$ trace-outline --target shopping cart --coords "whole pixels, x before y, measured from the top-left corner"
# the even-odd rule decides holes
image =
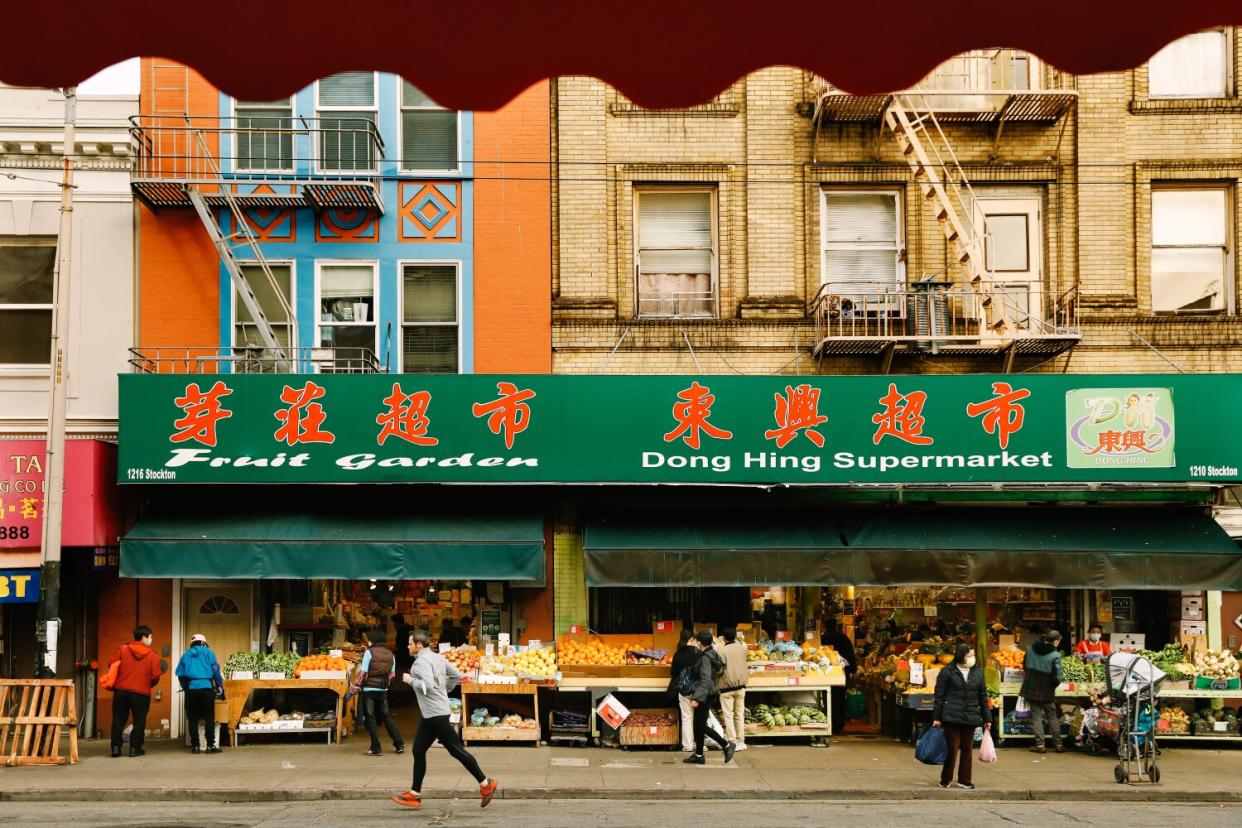
[[[1117,783],[1158,783],[1160,778],[1160,771],[1156,761],[1157,751],[1156,736],[1156,698],[1165,673],[1157,668],[1147,658],[1131,653],[1118,652],[1108,658],[1108,675],[1112,707],[1101,708],[1097,726],[1102,734],[1114,739],[1118,746],[1119,761],[1114,772]]]

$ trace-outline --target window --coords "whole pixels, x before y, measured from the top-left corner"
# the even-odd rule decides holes
[[[373,354],[376,350],[376,329],[374,311],[375,283],[375,266],[369,263],[321,265],[319,269],[319,309],[320,315],[319,344],[325,347],[365,349]],[[341,360],[357,358],[357,350],[341,355]]]
[[[240,171],[288,171],[293,169],[293,114],[291,98],[272,102],[253,102],[237,101],[235,105],[236,131],[236,168]]]
[[[401,95],[401,169],[406,170],[455,170],[459,167],[458,152],[458,113],[439,106],[420,90],[407,82],[403,81]]]
[[[902,259],[902,226],[899,210],[900,198],[896,191],[840,191],[824,190],[821,214],[822,282],[832,286],[832,292],[869,295],[890,292],[901,287],[904,274]]]
[[[1222,311],[1226,308],[1226,287],[1229,256],[1227,194],[1224,188],[1195,188],[1191,189],[1158,189],[1152,191],[1152,228],[1151,275],[1152,309],[1157,312]]]
[[[402,371],[408,373],[456,373],[459,369],[458,343],[457,284],[458,267],[454,264],[414,264],[403,267],[402,336]]]
[[[198,611],[198,615],[213,615],[217,614],[228,615],[240,614],[240,609],[234,600],[228,596],[222,595],[217,595],[209,598],[203,602]]]
[[[319,168],[328,171],[371,170],[375,167],[376,103],[376,74],[371,72],[345,72],[320,80],[317,86],[317,104],[319,136]]]
[[[1043,315],[1042,256],[1042,232],[1040,224],[1040,197],[989,197],[976,200],[975,227],[987,229],[984,238],[984,265],[991,272],[994,285],[1004,302],[1009,321],[1021,329],[1027,330]],[[988,194],[988,189],[978,187],[977,194]]]
[[[0,364],[45,366],[49,364],[52,322],[53,273],[57,247],[54,239],[16,239],[0,237]]]
[[[715,315],[715,282],[716,262],[714,216],[715,191],[706,189],[688,190],[636,190],[638,225],[636,256],[638,315],[649,317],[710,317]]]
[[[292,322],[289,312],[293,305],[292,282],[292,266],[288,264],[268,264],[281,295],[271,286],[260,265],[242,265],[242,272],[259,302],[260,308],[272,327],[277,341],[287,351],[291,344]],[[234,328],[234,347],[266,348],[264,343],[246,305],[242,301],[239,293],[234,290],[235,321]],[[284,303],[280,302],[283,295]]]
[[[1228,96],[1228,39],[1225,31],[1208,31],[1190,35],[1173,42],[1152,57],[1148,65],[1148,93],[1150,98],[1222,98]]]

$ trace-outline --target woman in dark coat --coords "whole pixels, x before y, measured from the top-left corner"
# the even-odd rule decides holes
[[[975,650],[968,644],[960,644],[956,647],[953,663],[941,670],[936,683],[933,727],[943,727],[948,747],[947,759],[941,771],[940,788],[948,788],[952,780],[955,761],[960,756],[957,786],[971,791],[975,787],[972,781],[972,752],[975,729],[981,725],[988,731],[991,726],[991,712],[989,707],[983,669],[976,664]]]

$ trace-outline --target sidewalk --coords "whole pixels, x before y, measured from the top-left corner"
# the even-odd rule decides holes
[[[802,746],[754,746],[737,756],[732,766],[722,766],[720,752],[709,752],[707,767],[683,766],[681,753],[557,747],[482,747],[473,749],[485,771],[502,781],[501,796],[513,799],[701,799],[705,798],[878,800],[983,798],[993,800],[1242,802],[1242,749],[1170,748],[1159,758],[1162,784],[1130,787],[1113,782],[1114,759],[1066,753],[1037,756],[1020,746],[1002,749],[996,766],[975,764],[976,793],[937,788],[937,769],[917,763],[909,746],[888,740],[841,737],[827,749]],[[111,759],[106,741],[82,742],[81,761],[77,766],[5,768],[0,774],[0,801],[122,801],[131,800],[274,801],[383,798],[410,785],[411,756],[364,757],[365,740],[353,738],[338,746],[316,744],[243,746],[215,755],[193,755],[173,742],[148,742],[146,757]],[[440,748],[431,751],[424,794],[428,798],[477,797],[474,781]]]

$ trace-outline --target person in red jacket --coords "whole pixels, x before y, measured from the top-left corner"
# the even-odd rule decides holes
[[[133,632],[133,643],[120,646],[115,660],[119,663],[113,694],[111,740],[111,757],[118,757],[122,754],[123,730],[132,713],[133,727],[130,738],[129,757],[144,756],[143,746],[147,715],[149,711],[151,691],[159,681],[162,672],[160,660],[156,651],[152,649],[153,635],[151,628],[141,624]]]

